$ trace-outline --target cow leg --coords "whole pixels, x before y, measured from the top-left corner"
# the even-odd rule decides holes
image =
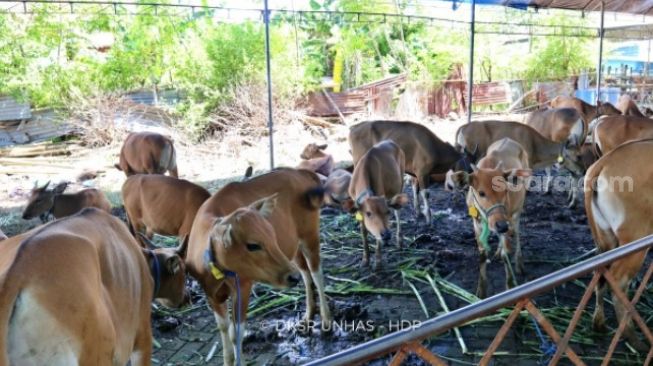
[[[628,298],[628,289],[632,278],[636,277],[643,263],[646,256],[646,252],[640,252],[624,258],[612,264],[609,271],[613,275],[622,291]],[[649,347],[643,342],[639,338],[633,324],[632,318],[628,313],[625,304],[623,304],[613,292],[612,297],[617,319],[619,322],[623,321],[624,317],[628,317],[628,322],[624,331],[624,336],[633,347],[639,351],[648,351]],[[628,239],[622,234],[619,239],[620,245],[626,244],[637,238],[637,236],[628,235]]]
[[[331,315],[325,290],[325,283],[320,258],[320,239],[319,232],[316,231],[301,247],[304,256],[309,266],[311,276],[315,284],[318,294],[320,305],[320,312],[322,329],[331,329],[332,317]],[[307,298],[309,295],[307,292]]]
[[[509,254],[506,250],[502,251],[502,259],[504,263],[505,274],[506,278],[506,289],[508,289],[512,288],[516,286],[516,282]]]
[[[251,290],[253,283],[250,281],[241,279],[239,288],[240,296],[240,307],[239,304],[238,296],[232,296],[232,306],[233,312],[232,317],[232,321],[229,327],[229,334],[234,350],[235,355],[240,358],[240,364],[246,364],[244,361],[244,356],[242,350],[242,341],[245,335],[246,329],[246,324],[247,312]]]
[[[313,288],[313,280],[310,273],[307,261],[303,252],[301,251],[296,254],[295,261],[299,269],[302,276],[305,287],[306,301],[306,313],[304,317],[303,316],[303,321],[308,325],[310,321],[314,318],[315,302],[315,298]]]
[[[210,306],[213,310],[217,325],[221,335],[223,358],[223,364],[226,366],[234,366],[234,346],[229,335],[229,330],[231,326],[231,322],[228,315],[228,311],[226,303],[219,303],[210,297],[208,298]]]
[[[414,208],[415,216],[416,220],[419,216],[420,212],[420,204],[418,200],[419,188],[419,187],[417,179],[411,176],[410,178],[410,182],[412,189],[413,202]]]
[[[382,260],[381,255],[381,251],[383,240],[378,240],[377,238],[376,242],[375,257],[375,263],[374,270],[376,271],[380,271],[382,267],[381,260]]]
[[[420,195],[422,199],[422,213],[424,216],[427,225],[431,225],[431,214],[428,199],[428,191],[425,189],[421,189],[420,194]]]
[[[477,241],[477,245],[479,252],[479,273],[478,284],[476,292],[477,297],[482,299],[486,297],[487,293],[487,272],[486,268],[488,260],[488,254],[479,239],[481,232],[481,226],[474,221],[474,226],[475,236]]]
[[[512,219],[513,236],[515,244],[515,258],[516,274],[521,275],[525,274],[525,269],[522,255],[520,235],[520,214],[515,214]]]
[[[403,248],[403,242],[401,234],[401,223],[399,210],[394,210],[395,217],[396,223],[396,237],[397,245],[400,249]]]
[[[136,366],[148,366],[151,364],[152,346],[152,333],[150,321],[149,322],[149,315],[148,318],[142,320],[142,324],[138,331],[135,342],[132,354],[130,358],[131,365]]]
[[[546,174],[545,183],[545,194],[547,194],[551,193],[552,183],[552,169],[550,166],[545,168],[545,176]]]
[[[362,240],[363,250],[363,259],[361,265],[364,266],[368,266],[369,264],[369,249],[367,237],[367,231],[365,226],[364,221],[360,221],[360,227]]]
[[[579,188],[580,188],[579,185],[581,181],[582,177],[576,177],[572,176],[572,186],[568,196],[568,208],[574,208],[576,205]]]
[[[601,278],[595,289],[596,304],[592,319],[593,321],[593,330],[599,332],[606,332],[607,330],[605,325],[604,304],[604,297],[606,289],[606,285],[605,280]]]
[[[148,240],[152,240],[154,235],[154,233],[152,229],[148,227],[145,227],[145,234],[148,239]]]
[[[484,299],[487,295],[487,272],[486,268],[487,264],[487,254],[484,249],[480,249],[479,254],[479,273],[478,284],[476,294],[478,298]]]

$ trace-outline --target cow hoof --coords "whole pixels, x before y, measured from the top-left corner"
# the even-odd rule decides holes
[[[369,260],[364,258],[361,263],[361,267],[369,267]]]
[[[476,296],[481,299],[487,298],[486,297],[486,290],[484,289],[478,288],[476,292]]]
[[[608,330],[605,324],[604,318],[602,316],[600,317],[594,316],[592,325],[593,331],[600,333],[606,333]]]
[[[306,336],[310,335],[311,331],[311,326],[312,328],[313,322],[310,320],[306,320],[308,319],[304,318],[298,322],[296,327],[295,328],[296,332],[300,335],[302,336]]]
[[[650,349],[642,340],[641,341],[632,327],[630,329],[626,329],[624,332],[624,337],[631,346],[637,351],[641,353],[647,353]]]

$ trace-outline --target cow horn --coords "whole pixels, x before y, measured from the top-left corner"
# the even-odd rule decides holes
[[[176,249],[176,254],[180,256],[181,258],[185,258],[186,257],[189,239],[189,235],[187,235],[182,238],[181,243]]]
[[[141,237],[143,244],[144,242],[147,247],[147,249],[153,250],[157,248],[144,234],[139,232],[138,235]]]

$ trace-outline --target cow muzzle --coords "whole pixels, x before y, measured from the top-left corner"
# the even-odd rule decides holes
[[[503,234],[507,233],[509,229],[509,225],[508,221],[502,220],[495,222],[495,228],[497,233],[499,234]]]
[[[286,282],[287,286],[291,288],[294,287],[299,284],[300,280],[298,276],[296,275],[288,275],[286,279]]]
[[[388,242],[391,238],[391,231],[388,229],[384,229],[384,230],[381,235],[382,239],[384,242]]]

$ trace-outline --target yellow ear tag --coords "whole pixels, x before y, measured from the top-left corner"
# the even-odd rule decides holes
[[[360,222],[361,221],[363,221],[363,217],[360,212],[356,212],[355,217],[356,220]]]
[[[469,215],[473,218],[477,218],[479,214],[478,209],[474,206],[470,206],[468,209],[468,211]]]
[[[225,275],[224,274],[219,268],[214,265],[215,264],[211,262],[210,261],[209,266],[211,273],[216,280],[220,280],[224,279]]]
[[[564,162],[564,158],[563,156],[559,156],[557,160],[558,163],[562,163]]]

